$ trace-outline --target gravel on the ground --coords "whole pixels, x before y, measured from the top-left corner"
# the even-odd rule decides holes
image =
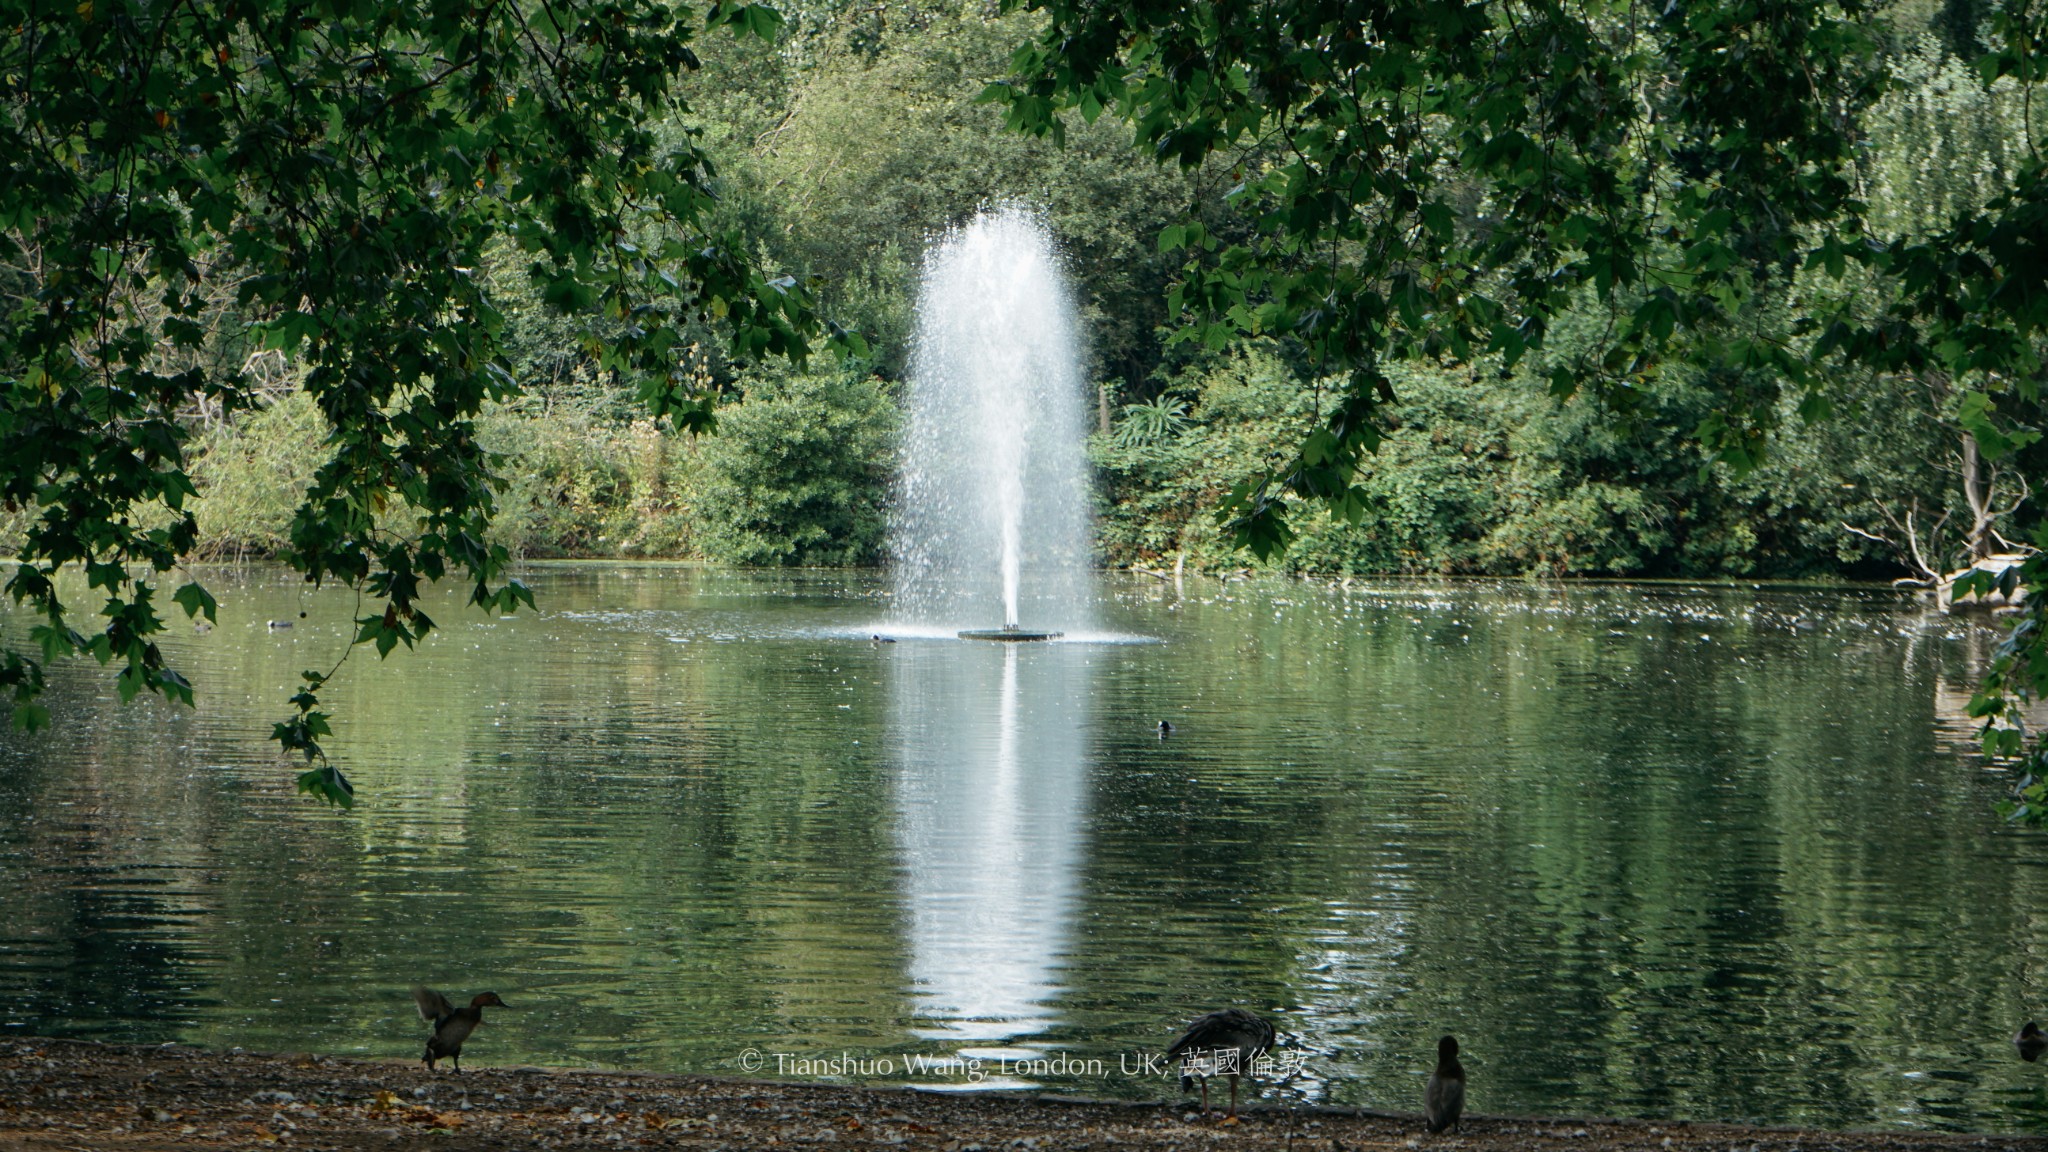
[[[1470,1117],[1452,1134],[1425,1136],[1416,1116],[1260,1106],[1245,1108],[1235,1122],[1198,1116],[1182,1102],[1140,1105],[997,1093],[951,1093],[645,1073],[478,1067],[430,1074],[416,1064],[310,1055],[277,1055],[10,1037],[0,1043],[0,1152],[156,1152],[160,1150],[275,1149],[463,1152],[511,1149],[897,1148],[957,1152],[1086,1148],[1314,1152],[1488,1152],[1509,1149],[1549,1152],[1961,1152],[1972,1149],[2048,1152],[2048,1140],[2029,1137],[1890,1132],[1835,1132],[1667,1122]]]

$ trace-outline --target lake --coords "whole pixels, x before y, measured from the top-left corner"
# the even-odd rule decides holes
[[[1267,1096],[1416,1111],[1438,1034],[1464,1042],[1474,1111],[2048,1131],[2048,1067],[2020,1063],[2007,1037],[2048,1005],[2048,861],[2040,834],[2006,828],[1991,808],[2007,782],[1974,759],[1964,704],[1996,633],[1882,590],[1503,583],[1102,580],[1090,630],[1051,644],[995,645],[891,626],[886,585],[865,573],[745,574],[655,565],[560,565],[529,570],[541,611],[487,618],[448,595],[428,606],[442,629],[414,653],[355,652],[325,697],[359,805],[344,814],[299,796],[269,734],[301,669],[333,666],[351,633],[352,595],[308,591],[272,569],[211,573],[221,625],[203,636],[180,623],[163,647],[199,690],[200,708],[118,703],[101,668],[73,661],[54,677],[51,731],[0,735],[0,1033],[416,1057],[424,1037],[407,985],[504,996],[468,1049],[469,1061],[858,1078],[1156,1099],[1174,1085],[1145,1063],[1191,1015],[1235,1003],[1272,1016],[1285,1041]]]

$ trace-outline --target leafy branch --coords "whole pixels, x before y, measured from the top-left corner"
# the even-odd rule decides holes
[[[112,667],[123,700],[148,690],[189,704],[194,689],[157,648],[156,584],[196,543],[186,445],[195,425],[254,407],[272,386],[261,365],[286,362],[328,426],[327,452],[294,518],[284,558],[316,586],[334,581],[372,599],[350,644],[409,649],[435,627],[418,603],[425,584],[458,575],[478,608],[507,612],[533,602],[487,534],[501,481],[472,424],[482,407],[522,391],[504,353],[504,318],[477,271],[494,245],[510,245],[545,303],[582,323],[584,352],[599,370],[634,380],[657,417],[708,428],[712,397],[688,364],[688,348],[720,328],[740,359],[860,349],[858,337],[821,325],[803,288],[754,265],[713,221],[713,165],[695,139],[664,140],[655,127],[684,108],[676,80],[698,64],[690,43],[706,27],[772,39],[781,17],[757,3],[672,4],[662,0],[407,0],[377,5],[240,0],[62,6],[0,2],[0,270],[0,502],[33,514],[7,593],[36,616],[30,651],[0,651],[0,677],[16,725],[41,727],[47,664],[83,652]],[[332,730],[317,698],[340,666],[307,674],[274,738],[312,764],[300,787],[344,805],[352,792],[321,746]],[[80,631],[57,585],[70,568],[106,598],[96,631]],[[195,582],[172,596],[189,616],[214,614],[213,599]]]

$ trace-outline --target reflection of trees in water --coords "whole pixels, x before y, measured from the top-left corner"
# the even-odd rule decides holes
[[[1982,614],[1959,614],[1940,617],[1947,625],[1939,634],[1946,642],[1934,684],[1935,715],[1944,739],[1960,753],[1981,752],[1982,721],[1969,714],[1969,705],[1976,692],[1978,680],[1993,661],[1996,650],[2010,632],[2007,620]],[[2048,723],[2048,700],[2036,701],[2025,717],[2030,731],[2041,731]]]
[[[1033,1043],[1110,1055],[1162,1044],[1189,1015],[1231,1003],[1267,1010],[1312,1048],[1310,1093],[1412,1110],[1438,1034],[1468,1035],[1478,1110],[1603,1111],[1868,1123],[1880,1115],[2005,1127],[2039,1091],[2004,1039],[2048,998],[2037,843],[1990,814],[2001,782],[1958,755],[1940,691],[1965,688],[1996,634],[1951,639],[1886,596],[1363,584],[1347,593],[1194,580],[1177,601],[1162,647],[1061,647],[1087,674],[1019,681],[1019,705],[1083,687],[1086,721],[1047,745],[1048,725],[1021,723],[1018,754],[1075,768],[1011,778],[1055,818],[1066,887],[1029,963]],[[358,678],[343,745],[369,803],[345,817],[292,798],[262,737],[269,694],[211,699],[200,715],[79,702],[78,721],[37,737],[0,736],[0,879],[17,892],[0,933],[46,951],[0,955],[0,1005],[37,1011],[38,1029],[191,1038],[221,1045],[416,1054],[406,983],[501,991],[519,1008],[492,1020],[488,1061],[597,1061],[721,1071],[734,1049],[928,1049],[913,1019],[920,889],[904,875],[903,757],[905,684],[968,696],[1001,683],[907,674],[921,647],[777,635],[713,643],[704,621],[799,618],[839,577],[775,581],[772,609],[738,577],[576,572],[543,602],[630,607],[604,619],[466,623],[451,604],[435,643]],[[252,591],[195,652],[215,685],[288,679],[317,645],[261,634],[261,619],[296,611],[296,588]],[[1170,1084],[1116,1078],[1082,1088],[1154,1096]],[[950,715],[963,750],[981,746],[973,705]],[[955,811],[988,815],[987,795],[965,791]],[[1051,881],[1024,872],[1008,891],[1050,892]]]
[[[66,720],[28,746],[12,748],[7,771],[0,773],[0,882],[7,892],[0,934],[0,1006],[18,1034],[76,1035],[147,1041],[178,1036],[212,998],[200,969],[212,950],[195,928],[208,909],[209,881],[203,874],[205,837],[219,823],[209,787],[191,787],[195,758],[167,737],[182,731],[172,707],[146,699],[132,710],[138,726],[156,734],[137,748],[128,734],[97,723],[76,666],[63,666],[50,695]]]
[[[1937,740],[1958,773],[1977,773],[1985,793],[2003,792],[2015,783],[2011,773],[1992,766],[1982,753],[1982,720],[1968,713],[1979,678],[2008,634],[2009,626],[1997,618],[1974,614],[1939,615],[1944,626],[1929,633],[1939,638],[1941,648],[1930,678]],[[2012,919],[2003,965],[1994,960],[1984,972],[1984,982],[2006,996],[2013,1024],[2048,1015],[2048,937],[2048,888],[2035,868],[2001,869],[1978,864],[1979,871],[2003,872],[2033,895],[2032,899],[2015,902],[2008,912]],[[2024,717],[2031,732],[2048,729],[2048,701],[2037,701]],[[2048,1115],[2048,1095],[2037,1090],[2033,1112]],[[2004,828],[2003,833],[2031,842],[2031,835]],[[2030,843],[2026,852],[2039,851]]]
[[[526,971],[546,1012],[514,1017],[523,1051],[644,1065],[720,1070],[740,1047],[866,1047],[877,1039],[869,1022],[903,1016],[893,881],[888,858],[886,781],[869,756],[881,706],[875,653],[843,641],[743,638],[735,608],[756,591],[739,578],[656,568],[577,573],[581,588],[555,591],[556,604],[602,603],[608,615],[535,642],[532,666],[490,671],[505,682],[503,722],[477,725],[473,764],[516,767],[491,773],[471,767],[481,803],[452,809],[468,824],[453,874],[482,880],[462,914],[476,936],[468,967]],[[684,590],[697,593],[692,612],[677,609]],[[415,950],[433,949],[427,933],[414,933]],[[822,597],[836,578],[818,578]]]
[[[10,828],[0,880],[7,888],[5,923],[0,935],[0,1009],[19,1035],[70,1035],[144,1041],[170,1038],[191,1021],[204,997],[194,990],[193,942],[181,930],[195,911],[188,884],[166,868],[136,863],[137,835],[122,813],[99,801],[95,765],[86,763],[68,780],[47,772],[22,773],[36,780],[16,779],[0,802],[0,827]]]
[[[1900,1058],[1940,1071],[1981,1067],[1975,1035],[1997,1054],[2021,1000],[2007,952],[2030,930],[2039,881],[1986,866],[1988,802],[1940,753],[1924,679],[1905,670],[1896,598],[1658,589],[1525,596],[1512,588],[1479,594],[1396,585],[1349,600],[1338,636],[1324,612],[1276,612],[1253,597],[1186,601],[1188,643],[1213,647],[1175,662],[1181,681],[1140,682],[1137,695],[1196,707],[1172,747],[1134,738],[1110,752],[1096,783],[1094,852],[1072,999],[1128,1022],[1134,1004],[1156,1005],[1159,1019],[1225,1002],[1287,1007],[1339,1099],[1411,1109],[1437,1034],[1469,1035],[1487,1107],[1844,1122],[1909,1108],[1931,1123],[1980,1115],[1986,1072],[1902,1080]],[[1259,735],[1241,745],[1195,738],[1204,708],[1225,699],[1258,702]],[[1163,923],[1118,914],[1137,873],[1165,894]],[[1232,660],[1244,647],[1271,659]]]
[[[15,857],[49,899],[12,901],[41,938],[65,942],[66,984],[29,987],[21,965],[0,964],[0,981],[55,1020],[75,988],[100,989],[109,1021],[80,1015],[69,1030],[119,1036],[116,1015],[151,1035],[217,1044],[410,1054],[418,1044],[403,990],[422,978],[458,990],[531,988],[533,1004],[487,1034],[499,1060],[552,1058],[714,1069],[741,1037],[852,1045],[873,1043],[870,1021],[903,1017],[894,896],[884,782],[856,743],[880,704],[874,670],[841,665],[842,643],[756,646],[746,661],[666,639],[662,630],[697,622],[675,614],[680,584],[706,583],[717,615],[720,579],[666,568],[568,571],[550,610],[597,603],[627,618],[537,627],[535,618],[479,621],[452,602],[429,610],[449,628],[420,651],[336,681],[348,723],[337,746],[366,801],[346,817],[305,803],[281,788],[260,693],[238,699],[228,687],[290,681],[349,605],[312,600],[311,618],[285,634],[263,635],[261,620],[297,614],[297,588],[229,581],[222,624],[194,653],[215,694],[180,716],[154,701],[123,710],[82,698],[41,745],[18,749],[14,809],[38,816],[0,825],[0,861]],[[143,948],[96,928],[114,892],[79,880],[69,849],[124,876],[120,912]],[[74,793],[93,796],[110,828],[83,843],[50,819]],[[51,743],[73,728],[92,737],[91,757]],[[823,578],[819,597],[845,578]],[[254,621],[254,640],[232,630]]]

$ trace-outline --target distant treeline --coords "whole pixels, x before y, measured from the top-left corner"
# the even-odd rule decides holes
[[[1107,424],[1094,438],[1104,562],[1242,567],[1211,511],[1230,486],[1255,477],[1312,428],[1327,389],[1286,339],[1212,349],[1167,341],[1165,299],[1180,257],[1159,252],[1159,232],[1192,210],[1218,235],[1242,229],[1227,200],[1243,169],[1182,171],[1131,150],[1128,129],[1108,117],[1072,125],[1065,148],[1004,133],[999,111],[974,99],[1030,31],[1029,16],[991,16],[982,4],[797,5],[779,43],[709,37],[692,87],[696,131],[720,159],[721,210],[767,261],[813,284],[828,315],[868,337],[871,363],[748,368],[704,348],[700,371],[730,391],[716,435],[694,439],[655,425],[636,409],[636,383],[598,370],[587,343],[540,304],[511,254],[491,269],[527,393],[479,420],[478,435],[502,456],[497,533],[517,551],[534,556],[673,556],[749,565],[863,565],[881,560],[919,257],[931,234],[997,199],[1034,203],[1060,238],[1088,327],[1090,368]],[[2039,445],[1995,471],[1981,464],[1958,423],[1948,382],[1934,375],[1846,376],[1832,382],[1830,412],[1785,410],[1767,460],[1744,475],[1705,460],[1692,435],[1709,413],[1706,382],[1671,373],[1645,382],[1624,421],[1604,419],[1584,400],[1552,400],[1546,378],[1605,317],[1589,308],[1581,324],[1554,328],[1543,351],[1509,368],[1487,358],[1398,368],[1394,427],[1363,478],[1374,499],[1354,523],[1307,517],[1286,566],[1325,571],[1892,577],[1947,568],[2040,520],[2025,477],[2048,475],[2048,448]],[[1921,233],[2003,188],[2023,149],[2022,100],[2008,79],[1988,87],[1959,60],[1981,53],[1979,19],[1968,4],[1912,0],[1890,13],[1896,86],[1865,118],[1865,187],[1873,221],[1896,236]],[[258,365],[276,379],[269,408],[228,423],[198,411],[201,552],[212,557],[270,555],[287,542],[291,511],[322,456],[325,430],[286,364]],[[1775,299],[1843,289],[1785,267]],[[2007,414],[2038,426],[2043,412]]]

